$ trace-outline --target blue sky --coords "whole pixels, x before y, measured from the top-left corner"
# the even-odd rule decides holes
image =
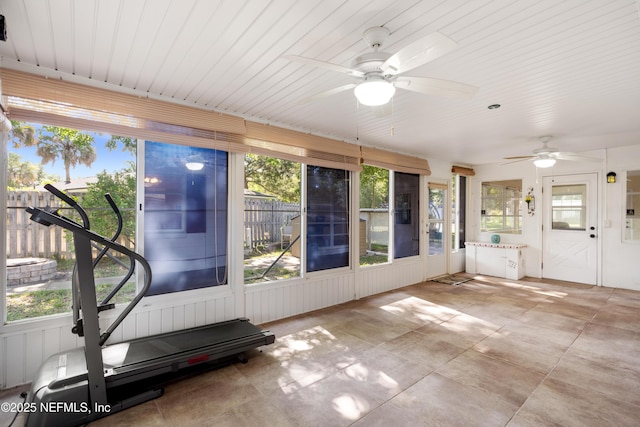
[[[135,164],[135,156],[129,152],[124,152],[119,148],[113,151],[109,151],[105,146],[106,141],[110,138],[110,135],[91,132],[86,132],[94,136],[97,157],[90,169],[83,165],[78,165],[70,171],[72,179],[92,177],[105,170],[111,172],[122,169],[127,166],[127,161],[133,161]],[[41,164],[41,159],[36,153],[37,147],[23,147],[15,149],[10,141],[8,147],[8,152],[12,152],[20,155],[23,161],[28,161],[32,163]],[[49,163],[43,166],[45,173],[58,175],[62,181],[65,177],[64,164],[59,158],[53,165]],[[38,125],[33,126],[38,128]]]

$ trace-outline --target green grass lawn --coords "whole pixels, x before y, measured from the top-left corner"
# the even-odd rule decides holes
[[[7,321],[13,321],[66,312],[70,311],[71,303],[71,290],[40,290],[38,291],[33,291],[16,294],[11,294],[7,295]]]
[[[265,277],[261,277],[263,273],[267,270],[268,266],[255,267],[255,262],[258,261],[263,258],[275,259],[281,252],[278,250],[270,252],[266,251],[262,252],[257,250],[246,256],[245,257],[244,280],[247,284],[259,283],[267,281],[280,280],[298,277],[300,276],[300,269],[299,265],[294,268],[282,265],[282,260],[272,268]],[[374,250],[381,251],[382,253],[369,253],[359,258],[361,266],[380,264],[388,262],[386,252],[388,248],[386,245],[372,245]]]
[[[385,253],[385,255],[377,254],[367,254],[369,255],[361,256],[360,259],[360,265],[362,266],[379,264],[388,262],[388,257]]]
[[[70,312],[72,304],[72,292],[70,288],[63,289],[36,290],[7,295],[6,299],[7,305],[7,321],[12,321]],[[110,259],[104,257],[95,269],[95,278],[120,277],[127,273],[127,269]],[[135,295],[135,283],[131,278],[111,301],[116,304],[130,301]],[[74,260],[57,259],[57,272],[62,277],[71,277],[74,264]],[[96,288],[98,303],[104,299],[115,285],[109,284],[98,284]]]
[[[71,289],[57,289],[55,290],[39,290],[7,295],[7,321],[13,321],[68,312],[71,311],[72,294]],[[124,303],[130,301],[135,295],[135,283],[131,281],[124,285],[120,292],[110,301],[116,303]],[[96,285],[97,298],[100,302],[108,295],[113,286],[108,284]]]
[[[244,279],[245,283],[249,284],[275,280],[281,280],[300,276],[300,265],[286,265],[282,258],[279,263],[273,266],[265,277],[261,277],[269,267],[270,262],[262,263],[260,259],[268,259],[275,260],[281,254],[280,250],[271,251],[265,250],[254,250],[250,255],[245,256]],[[255,262],[261,265],[257,268]]]

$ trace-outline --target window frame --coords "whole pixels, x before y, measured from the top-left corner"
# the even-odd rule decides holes
[[[303,236],[305,236],[302,242],[303,247],[301,263],[303,270],[303,276],[312,275],[329,271],[352,268],[353,240],[353,222],[354,214],[352,205],[353,205],[352,185],[353,175],[349,170],[306,164],[304,166],[304,189]],[[310,168],[316,168],[328,171],[344,172],[346,182],[346,199],[345,204],[346,210],[346,220],[342,221],[318,222],[316,221],[312,224],[309,218],[310,212],[310,203],[309,187],[311,183],[309,175]],[[344,233],[336,233],[336,225],[342,224],[347,227],[347,244],[346,265],[338,265],[331,267],[310,270],[310,257],[309,253],[310,245],[314,244],[317,239],[328,245],[320,245],[328,250],[332,247],[346,246],[344,244],[338,245],[334,244],[336,234],[346,234]],[[318,225],[313,228],[319,230],[319,233],[313,233],[313,241],[310,236],[310,226],[313,225]],[[328,229],[325,227],[320,231],[322,224],[328,225]],[[329,212],[333,212],[333,205]],[[320,205],[329,205],[325,202]],[[325,240],[328,235],[329,240]]]
[[[559,184],[555,184],[552,186],[551,205],[552,231],[586,231],[587,227],[586,223],[587,219],[587,206],[585,202],[587,195],[587,184],[569,184],[565,185]],[[581,225],[580,227],[571,227],[569,223],[564,221],[556,221],[556,212],[564,213],[565,212],[577,212]],[[553,191],[558,188],[579,188],[585,190],[559,194],[553,194]],[[580,204],[576,204],[572,203],[575,199],[560,200],[555,198],[561,196],[580,196],[579,200]],[[557,223],[565,224],[567,226],[562,226]],[[566,201],[570,203],[562,203]],[[561,218],[564,219],[564,214]]]
[[[505,185],[496,183],[502,181],[489,181],[481,182],[480,201],[480,212],[481,216],[480,223],[480,232],[500,234],[523,234],[523,228],[522,191],[522,182],[520,179],[521,187],[519,190],[515,188],[511,188]],[[487,214],[487,205],[489,200],[494,200],[499,208],[499,214]],[[490,218],[495,218],[502,224],[502,228],[496,228],[488,229],[486,220]],[[500,189],[500,196],[494,196],[488,195],[485,189],[494,188]],[[508,213],[510,208],[513,210],[513,215]],[[514,194],[506,194],[506,191],[512,191]],[[509,226],[509,219],[513,225]],[[509,203],[512,203],[511,207],[508,207]]]
[[[393,196],[392,192],[393,188],[393,180],[394,176],[393,171],[383,167],[370,165],[366,165],[387,172],[387,189],[386,208],[362,208],[361,204],[362,188],[362,173],[361,171],[358,181],[359,185],[358,210],[358,220],[359,222],[361,217],[360,215],[363,209],[369,209],[373,214],[378,213],[384,213],[386,218],[386,225],[387,229],[386,234],[387,245],[386,260],[382,262],[378,262],[370,264],[361,264],[362,259],[360,244],[364,241],[365,246],[367,243],[366,237],[371,224],[367,223],[364,239],[361,235],[358,244],[358,264],[361,268],[365,268],[388,264],[392,262],[393,244],[393,211],[390,202]],[[365,253],[367,249],[365,248]]]
[[[5,273],[1,285],[2,298],[0,304],[2,302],[0,332],[6,327],[12,328],[17,325],[30,324],[31,322],[48,321],[59,318],[65,318],[72,315],[73,311],[71,305],[67,310],[62,312],[31,317],[8,321],[8,307],[7,292],[9,288],[7,277],[7,257],[5,256],[1,265]],[[105,132],[99,132],[77,124],[72,125],[52,123],[51,121],[41,121],[33,120],[29,121],[21,120],[17,120],[21,123],[36,126],[43,126],[47,125],[57,127],[70,129],[84,133],[92,134],[93,137],[100,135],[102,136]],[[136,146],[136,152],[132,155],[135,162],[136,198],[133,206],[118,206],[126,223],[127,211],[134,210],[134,214],[137,223],[136,207],[138,201],[139,172],[139,153]],[[0,157],[4,166],[2,173],[5,178],[5,183],[8,183],[8,166],[6,161],[9,157],[8,143],[10,139],[11,129],[6,132],[2,132],[2,153]],[[61,235],[63,239],[67,239],[65,255],[74,251],[71,249],[74,244],[67,230],[53,230],[52,228],[51,232],[56,235]],[[110,208],[106,207],[108,202],[104,201],[105,206],[96,208],[84,207],[89,217],[95,217],[95,212],[106,210],[108,216],[114,215]],[[77,217],[73,209],[61,203],[61,214],[71,218]],[[132,279],[135,284],[135,293],[142,287],[143,278],[139,276],[135,270]],[[2,187],[3,196],[2,207],[5,213],[8,212],[7,197],[9,192],[6,185]],[[117,297],[110,301],[117,304],[115,305],[126,304],[131,300],[123,301],[117,301]],[[133,233],[135,241],[135,248],[138,244],[137,224]],[[7,255],[6,237],[2,245]],[[60,201],[56,196],[49,194],[52,200]],[[58,251],[52,251],[51,257],[61,253]],[[113,136],[120,135],[115,132],[111,132],[107,134]],[[111,172],[122,172],[125,167]],[[96,172],[97,178],[104,171]],[[59,187],[64,193],[69,192],[63,188]],[[42,225],[34,224],[35,227],[43,227]],[[77,193],[70,190],[72,196]],[[91,225],[96,226],[92,219]],[[45,200],[44,203],[48,205],[50,203]],[[125,166],[123,162],[120,166]],[[105,255],[108,259],[109,254]],[[111,235],[106,236],[111,238]]]
[[[393,233],[392,231],[393,247],[392,260],[396,261],[402,259],[421,256],[422,252],[422,233],[419,231],[422,225],[421,198],[422,179],[420,175],[412,173],[401,172],[393,170],[393,190],[391,191],[390,200],[393,200]],[[401,249],[400,242],[401,235],[403,230],[410,231],[412,254],[398,251],[406,251],[406,248]],[[403,181],[399,178],[404,176],[407,180]],[[411,225],[411,229],[403,226]],[[410,178],[414,183],[408,181]]]
[[[282,234],[280,235],[281,249],[282,250],[291,244],[291,255],[295,257],[298,253],[298,275],[293,277],[288,277],[280,279],[266,279],[261,276],[254,276],[248,278],[258,280],[254,281],[247,281],[246,273],[253,270],[247,269],[243,259],[243,272],[242,281],[245,286],[258,286],[273,283],[279,283],[284,281],[301,279],[304,275],[303,255],[304,251],[303,246],[306,238],[304,235],[304,207],[303,203],[305,187],[304,186],[304,176],[306,165],[294,160],[290,160],[279,157],[276,152],[276,155],[256,154],[259,156],[284,161],[290,161],[296,164],[300,178],[299,187],[299,195],[297,215],[282,215],[289,217],[289,226],[292,227],[287,246],[284,246],[284,242]],[[294,238],[292,222],[296,217],[299,218],[299,230],[298,241],[292,244]],[[243,209],[243,230],[247,230],[246,217],[246,199],[243,185],[243,199],[242,203]],[[247,237],[244,233],[243,246],[243,251],[252,249],[247,247]],[[245,177],[246,169],[245,155],[242,155],[243,159],[243,178]],[[279,232],[284,233],[284,224]],[[280,211],[289,213],[294,211]]]
[[[630,207],[630,197],[638,198],[640,202],[640,183],[636,188],[636,180],[640,181],[640,170],[629,170],[624,173],[623,183],[625,183],[624,190],[624,198],[625,208],[622,212],[622,222],[624,225],[622,232],[622,239],[624,243],[640,244],[640,235],[637,238],[629,237],[634,230],[633,223],[637,222],[640,227],[640,204],[637,207],[632,203]],[[630,186],[633,186],[630,192]]]
[[[147,140],[143,142],[145,157],[144,164],[145,178],[153,167],[154,173],[170,182],[163,192],[159,193],[148,192],[149,188],[145,181],[143,194],[138,194],[141,208],[138,215],[144,219],[140,232],[144,243],[149,239],[158,239],[153,246],[153,250],[141,248],[140,253],[146,257],[155,273],[156,282],[152,284],[147,296],[171,294],[229,286],[228,276],[230,267],[229,220],[230,216],[229,195],[229,173],[230,153],[222,150],[210,149]],[[174,209],[156,209],[148,206],[152,194],[171,194],[178,195],[179,204]],[[149,227],[149,222],[162,218],[163,214],[176,214],[180,215],[181,228],[166,229]],[[191,156],[198,156],[207,163],[201,170],[195,171],[188,170],[184,164]],[[154,164],[157,157],[149,159],[150,149],[164,155],[160,165]],[[167,285],[166,277],[176,273],[182,275],[181,280],[170,280]],[[188,278],[187,284],[175,286],[177,282],[183,282],[183,278]],[[166,268],[172,264],[183,269]],[[224,227],[224,232],[218,233],[219,227]],[[159,249],[164,244],[169,250]],[[159,189],[163,188],[163,182],[160,182]],[[164,159],[172,160],[165,164]],[[200,190],[194,193],[195,188]]]

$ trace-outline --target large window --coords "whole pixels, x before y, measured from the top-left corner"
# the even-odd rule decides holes
[[[245,283],[254,283],[300,277],[301,237],[301,163],[248,153],[244,158],[244,276]]]
[[[512,180],[508,181],[495,181],[482,183],[481,203],[481,231],[486,232],[505,233],[520,234],[522,231],[522,213],[521,209],[522,201],[522,184],[521,180]]]
[[[394,257],[395,259],[419,255],[419,223],[420,219],[419,202],[419,175],[406,173],[394,172]]]
[[[363,164],[363,169],[360,175],[360,209],[359,222],[360,232],[359,253],[360,265],[368,265],[384,263],[388,262],[389,249],[389,170]]]
[[[132,139],[62,127],[30,123],[13,122],[8,151],[7,211],[6,230],[7,282],[6,297],[8,322],[71,311],[71,281],[75,259],[72,236],[67,231],[56,226],[47,227],[29,220],[25,207],[59,207],[62,215],[81,222],[75,211],[44,189],[44,184],[51,184],[75,199],[87,212],[91,229],[99,234],[112,238],[117,229],[117,218],[104,197],[104,193],[110,193],[123,216],[123,227],[117,241],[131,249],[135,247],[136,167],[135,163],[136,141]],[[129,270],[128,260],[109,250],[95,268],[98,299],[102,300]],[[111,302],[120,303],[129,301],[135,293],[135,280],[131,277]],[[95,257],[101,248],[94,248]]]
[[[308,165],[306,169],[307,173],[307,210],[306,271],[311,272],[349,266],[349,253],[350,243],[349,220],[350,216],[349,207],[349,171],[344,170]]]
[[[153,270],[153,281],[148,295],[153,295],[227,284],[227,153],[222,151],[146,141],[145,146],[144,208],[144,255]]]

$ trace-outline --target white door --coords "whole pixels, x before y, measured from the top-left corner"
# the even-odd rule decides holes
[[[598,267],[597,252],[598,225],[597,214],[597,174],[581,174],[543,178],[543,232],[542,277],[547,278],[595,285],[597,281],[597,271]]]
[[[450,233],[446,232],[451,228],[449,220],[448,197],[447,184],[429,183],[428,196],[428,221],[427,225],[428,235],[428,253],[427,276],[431,278],[441,276],[447,274],[447,270],[448,256],[450,252]]]

